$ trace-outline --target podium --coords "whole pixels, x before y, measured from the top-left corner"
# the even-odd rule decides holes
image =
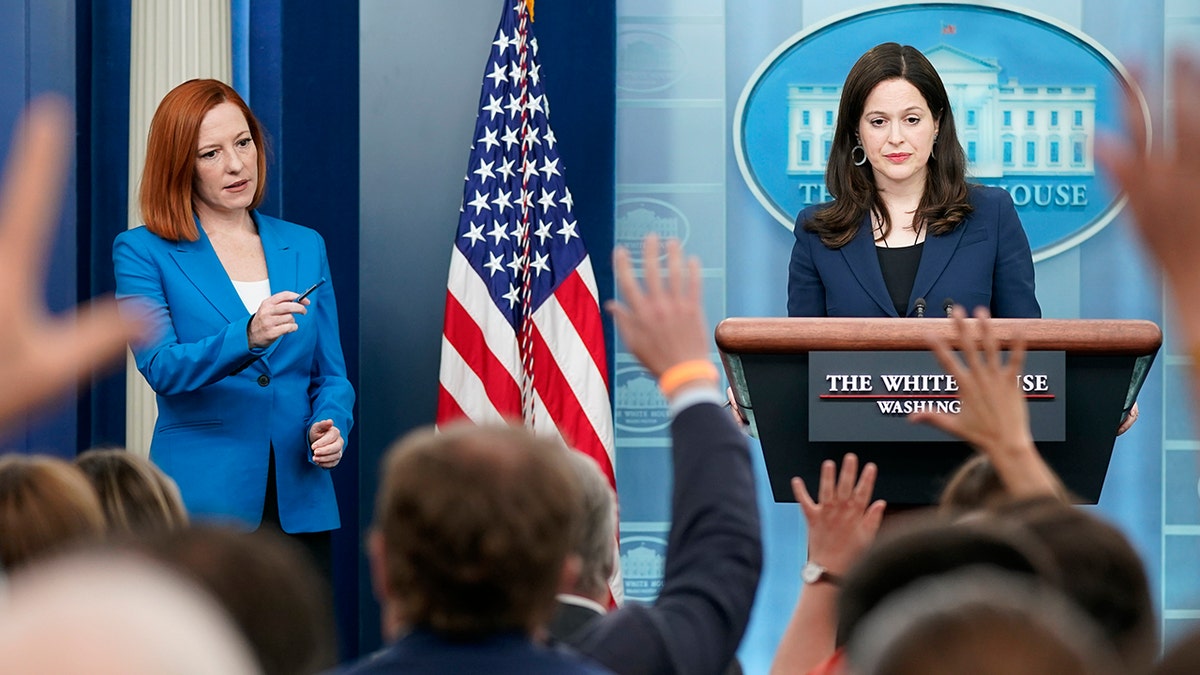
[[[863,462],[875,462],[880,470],[874,495],[896,505],[934,504],[947,478],[974,451],[958,440],[849,442],[810,439],[810,364],[820,352],[928,352],[928,336],[939,335],[954,345],[956,333],[952,320],[927,318],[727,318],[718,325],[715,338],[735,397],[760,441],[775,502],[793,502],[790,477],[801,476],[815,495],[821,461],[855,452]],[[1119,424],[1133,404],[1162,342],[1162,332],[1154,322],[1135,320],[992,319],[992,332],[1006,351],[1016,335],[1025,338],[1027,352],[1060,352],[1065,362],[1065,432],[1061,441],[1037,441],[1038,449],[1067,486],[1084,503],[1097,503],[1107,471]]]

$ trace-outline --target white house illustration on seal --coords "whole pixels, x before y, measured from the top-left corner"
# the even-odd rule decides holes
[[[1023,85],[1014,77],[1001,84],[998,77],[1002,68],[996,59],[979,57],[943,43],[924,51],[945,84],[953,109],[959,138],[969,161],[968,173],[975,178],[999,178],[1004,176],[1033,175],[1089,176],[1094,174],[1093,142],[1095,126],[1096,86],[1079,86],[1066,83]],[[789,85],[788,90],[788,174],[823,173],[833,138],[841,85]]]

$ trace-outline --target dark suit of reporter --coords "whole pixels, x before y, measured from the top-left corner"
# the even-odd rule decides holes
[[[928,60],[914,48],[886,42],[864,53],[845,79],[825,180],[836,201],[807,208],[798,215],[794,232],[796,237],[789,268],[788,315],[864,317],[915,316],[915,299],[922,297],[936,307],[947,297],[971,309],[982,304],[996,317],[1040,317],[1030,247],[1010,197],[1001,189],[967,185],[965,174],[966,159],[957,137],[951,106],[942,81]]]

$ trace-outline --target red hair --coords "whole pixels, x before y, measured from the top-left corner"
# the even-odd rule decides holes
[[[257,166],[258,178],[250,208],[256,208],[264,198],[266,177],[266,147],[261,125],[238,93],[225,83],[211,79],[193,79],[179,85],[166,94],[158,106],[150,125],[145,164],[140,185],[139,202],[142,219],[148,229],[164,239],[197,241],[200,237],[194,219],[194,199],[193,190],[199,129],[206,114],[217,105],[228,102],[238,107],[244,116],[257,151]]]

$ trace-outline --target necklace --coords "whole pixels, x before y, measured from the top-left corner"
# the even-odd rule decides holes
[[[872,212],[873,230],[879,233],[880,239],[884,243],[884,247],[890,249],[890,245],[884,236],[883,231],[883,224],[882,220],[877,213]],[[912,246],[916,246],[923,230],[923,221],[918,223],[913,227],[914,235]]]

